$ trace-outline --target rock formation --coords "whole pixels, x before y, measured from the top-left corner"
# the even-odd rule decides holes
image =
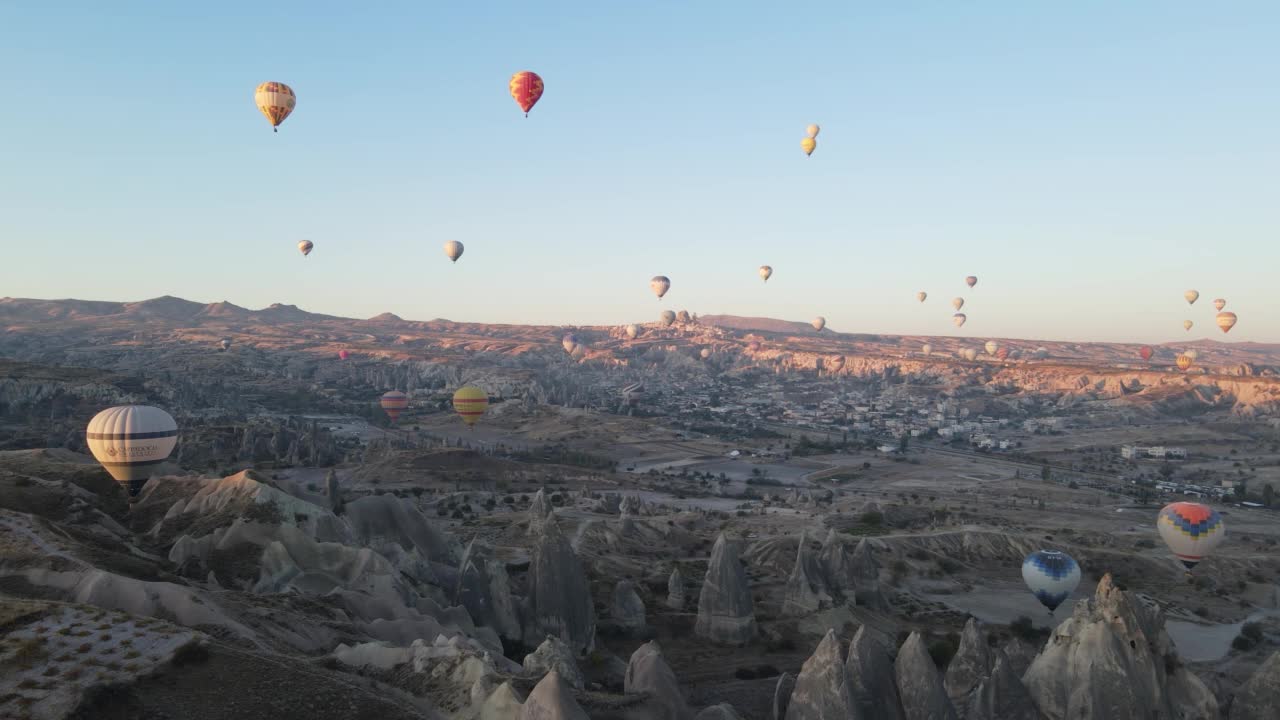
[[[683,610],[686,600],[686,594],[683,577],[678,566],[673,568],[668,580],[668,593],[666,601],[667,607],[673,610]]]
[[[624,683],[624,691],[628,694],[647,694],[662,711],[652,720],[688,720],[692,714],[685,702],[674,673],[662,653],[661,648],[656,641],[650,641],[639,648],[633,653],[628,663]]]
[[[893,661],[888,649],[867,626],[863,625],[857,632],[850,644],[846,665],[851,692],[857,711],[856,718],[874,718],[878,720],[902,720],[904,716],[896,683]]]
[[[547,635],[554,635],[562,639],[576,655],[582,655],[594,647],[596,620],[590,588],[581,562],[573,550],[554,519],[546,520],[533,548],[529,574],[527,604],[529,621],[524,628],[527,645],[533,645]]]
[[[644,602],[637,593],[635,584],[629,580],[621,580],[617,585],[613,594],[612,617],[614,623],[623,629],[632,632],[641,630],[646,627],[646,614]]]
[[[568,686],[556,671],[551,671],[535,686],[521,708],[518,720],[591,720],[574,697]]]
[[[518,720],[522,706],[521,701],[509,682],[503,682],[490,695],[481,706],[478,720]]]
[[[696,715],[695,720],[743,720],[733,706],[727,703],[720,703],[720,704],[708,707],[703,710]]]
[[[1042,716],[1038,710],[1029,692],[1013,670],[1012,664],[1002,652],[996,650],[993,670],[989,676],[969,694],[964,713],[965,720],[1041,720]]]
[[[1280,650],[1270,656],[1238,690],[1232,703],[1229,716],[1230,720],[1274,720],[1280,710],[1276,709],[1280,702]]]
[[[529,525],[528,534],[535,536],[539,534],[548,518],[553,517],[554,507],[547,497],[544,488],[540,488],[532,499],[528,512],[528,519]]]
[[[791,573],[787,581],[782,608],[782,614],[788,616],[803,616],[817,611],[825,601],[829,603],[830,598],[826,594],[820,577],[814,577],[815,573],[810,569],[812,565],[809,559],[806,538],[802,532],[797,548],[797,553]]]
[[[967,706],[969,694],[990,676],[994,663],[994,658],[981,627],[976,618],[971,617],[967,622],[962,633],[958,651],[947,667],[944,684],[948,695],[956,708],[963,708]]]
[[[324,493],[329,499],[332,511],[336,514],[341,514],[343,509],[343,497],[341,487],[337,479],[336,472],[332,467],[326,474],[325,478]]]
[[[1202,682],[1178,661],[1175,648],[1165,630],[1163,613],[1157,607],[1149,607],[1141,598],[1116,588],[1109,573],[1099,582],[1094,598],[1077,602],[1072,617],[1058,626],[1049,642],[1022,678],[1040,711],[1051,720],[1083,717],[1098,720],[1137,718],[1192,720],[1218,718],[1218,702]]]
[[[835,529],[830,529],[823,543],[819,558],[819,564],[823,572],[823,577],[829,590],[834,593],[842,593],[853,599],[855,588],[856,569],[853,564],[851,555]]]
[[[734,645],[744,645],[751,641],[756,631],[753,602],[744,567],[739,559],[737,547],[721,533],[714,544],[707,572],[699,597],[698,614],[694,630],[697,635],[721,644]]]
[[[490,559],[487,549],[474,540],[467,547],[458,568],[458,580],[453,600],[464,606],[476,624],[491,628],[503,637],[512,640],[521,640],[521,631],[504,566],[501,562]]]
[[[875,559],[867,539],[863,537],[855,547],[850,560],[850,575],[853,579],[856,590],[857,604],[876,609],[886,609],[888,604],[881,590],[879,579],[879,565]]]
[[[796,678],[785,672],[780,675],[774,691],[771,716],[773,720],[784,720],[789,707],[790,699],[796,684]]]
[[[900,649],[894,666],[896,682],[905,720],[958,720],[958,716],[947,694],[943,680],[925,646],[924,640],[919,632],[913,632]]]
[[[526,671],[538,677],[552,671],[557,672],[566,683],[576,689],[581,690],[584,686],[584,680],[572,653],[567,645],[557,637],[549,635],[535,651],[525,656],[523,666]]]
[[[813,653],[802,666],[789,700],[785,716],[787,720],[826,720],[830,718],[855,718],[855,704],[839,640],[834,630],[829,630]]]

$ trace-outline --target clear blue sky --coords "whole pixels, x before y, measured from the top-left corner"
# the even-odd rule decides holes
[[[664,308],[806,320],[821,313],[835,330],[1007,337],[1159,341],[1218,336],[1210,300],[1223,295],[1241,320],[1228,339],[1280,341],[1280,5],[1273,2],[812,2],[342,3],[327,2],[111,3],[50,1],[0,4],[0,295],[133,300],[166,294],[259,307],[276,301],[359,318],[388,310],[412,319],[581,324],[650,321]],[[253,89],[264,80],[286,81],[298,92],[298,108],[275,135],[253,105]],[[507,78],[521,68],[541,73],[547,92],[527,120],[508,95]],[[810,121],[822,124],[818,150],[807,159],[798,146]],[[669,274],[674,287],[661,304],[647,290],[650,276]],[[966,295],[969,325],[953,329],[949,300]],[[465,258],[451,266],[440,249],[449,238],[466,243]],[[1203,298],[1190,310],[1180,296],[1193,286]],[[305,260],[294,247],[304,237],[317,244]],[[755,275],[762,262],[776,269],[766,286]],[[982,278],[972,293],[961,282],[970,272]]]

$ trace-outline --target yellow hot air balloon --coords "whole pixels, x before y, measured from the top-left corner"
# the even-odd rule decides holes
[[[86,433],[87,444],[92,454],[116,481],[127,489],[130,495],[137,495],[153,469],[168,458],[177,443],[178,428],[172,416],[163,410],[151,406],[127,405],[109,408],[100,412],[89,422]]]
[[[806,134],[808,138],[816,139],[820,131],[820,126],[816,124],[809,124],[806,129]]]
[[[1194,323],[1190,320],[1185,320],[1183,323],[1184,330],[1189,331],[1193,327]]]
[[[392,422],[396,422],[403,410],[407,408],[409,404],[409,398],[405,393],[398,391],[389,391],[381,396],[380,401],[380,405],[384,411],[388,415]]]
[[[1197,300],[1199,296],[1198,291],[1194,290],[1189,290],[1184,293],[1184,297],[1189,304],[1194,304]]]
[[[277,132],[280,124],[289,116],[296,106],[296,97],[292,89],[287,84],[269,81],[259,85],[255,92],[255,102],[258,108],[269,121],[273,128],[273,132]]]
[[[801,142],[801,146],[806,155],[810,156],[815,149],[817,144],[815,139],[811,137],[806,137]]]
[[[443,248],[446,255],[454,264],[462,255],[464,251],[464,247],[462,243],[457,241],[449,241],[444,244]]]
[[[1237,317],[1235,313],[1228,311],[1217,313],[1215,321],[1217,325],[1224,334],[1230,331],[1237,322]]]
[[[487,393],[483,390],[474,386],[465,386],[458,389],[453,396],[453,406],[456,412],[468,427],[472,427],[481,419],[489,404]]]
[[[1189,369],[1193,362],[1192,358],[1184,354],[1179,354],[1175,360],[1177,367],[1181,370],[1185,371]]]

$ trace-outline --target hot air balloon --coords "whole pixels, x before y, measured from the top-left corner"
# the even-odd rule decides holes
[[[773,272],[771,266],[766,265],[762,265],[758,270],[758,274],[762,279],[766,283],[771,276]]]
[[[579,344],[578,340],[573,333],[568,333],[563,336],[561,341],[564,351],[569,354],[572,354]]]
[[[1161,536],[1170,550],[1183,564],[1189,573],[1193,567],[1210,554],[1225,538],[1225,525],[1218,513],[1210,507],[1195,502],[1176,502],[1166,506],[1160,511],[1157,521],[1157,526]]]
[[[1181,370],[1185,371],[1189,369],[1193,363],[1193,359],[1184,354],[1178,354],[1175,360],[1177,367]]]
[[[629,406],[637,405],[644,395],[645,387],[641,381],[627,386],[622,389],[621,393],[625,404]]]
[[[801,142],[801,146],[807,157],[810,156],[815,149],[817,144],[815,139],[806,136]]]
[[[1139,351],[1140,357],[1145,361],[1149,361],[1154,354],[1154,350],[1149,346],[1143,346]]]
[[[1189,331],[1193,327],[1194,323],[1190,320],[1185,320],[1183,323],[1184,330]]]
[[[538,101],[544,92],[544,82],[536,73],[529,71],[521,71],[514,74],[509,82],[510,93],[527,117],[529,112]]]
[[[640,333],[640,327],[635,324],[630,324],[624,327],[624,332],[628,339],[635,340]]]
[[[1051,615],[1075,590],[1081,579],[1080,569],[1075,560],[1065,553],[1052,550],[1039,550],[1027,555],[1022,566],[1022,575],[1027,587],[1048,610]]]
[[[392,422],[396,422],[401,413],[409,404],[409,398],[405,393],[398,391],[389,391],[381,396],[380,401],[380,406],[390,418]]]
[[[817,332],[821,332],[826,325],[826,321],[824,317],[820,316],[814,318],[811,322],[811,324]]]
[[[836,356],[828,361],[829,369],[830,373],[839,373],[843,368],[846,361],[844,356]]]
[[[156,407],[136,405],[126,405],[109,408],[100,412],[91,419],[87,427],[86,440],[92,454],[115,480],[126,488],[130,496],[136,496],[156,466],[167,459],[176,445],[178,432],[176,422],[170,414]]]
[[[964,306],[965,302],[964,298],[960,297],[955,297],[952,301],[953,309],[958,311]]]
[[[1237,315],[1232,312],[1226,311],[1217,313],[1215,321],[1217,325],[1224,334],[1230,331],[1237,322]]]
[[[958,327],[962,327],[967,320],[967,316],[962,313],[955,313],[953,316],[953,323]]]
[[[969,288],[973,288],[976,284],[979,279],[975,276],[970,275],[965,278],[965,281]]]
[[[919,302],[923,303],[927,298],[927,294],[924,290],[916,293],[916,298]]]
[[[1195,348],[1191,348],[1184,351],[1183,355],[1184,354],[1188,357],[1193,361],[1198,360],[1198,352]]]
[[[453,395],[453,408],[467,426],[471,428],[481,419],[489,404],[487,393],[478,387],[468,385],[460,388]]]
[[[454,263],[461,257],[464,251],[464,247],[462,243],[457,241],[448,241],[442,246],[447,257]]]
[[[683,324],[687,324],[691,323],[692,317],[688,311],[683,309],[678,311],[676,315],[677,322]]]
[[[1034,355],[1036,359],[1040,359],[1042,360],[1047,358],[1049,354],[1048,349],[1042,346],[1035,351]]]
[[[700,352],[701,359],[706,360],[710,358],[712,354],[711,350],[706,348],[702,348]]]
[[[671,283],[668,277],[659,275],[652,278],[650,282],[650,287],[659,300],[667,293],[670,287]]]
[[[225,338],[220,341],[220,346],[222,351],[227,351],[233,342],[229,339]]]
[[[999,343],[993,340],[989,340],[985,343],[984,348],[988,355],[994,355],[999,348]]]
[[[350,356],[350,352],[344,349],[338,352],[338,356],[340,360],[347,360]]]
[[[310,254],[314,246],[312,242],[308,240],[301,240],[297,245],[298,249],[303,253],[304,257]]]
[[[809,124],[806,129],[806,135],[810,138],[816,138],[820,131],[820,126],[816,124]]]
[[[676,321],[676,312],[669,310],[665,310],[660,315],[660,322],[665,326],[669,327]]]
[[[1222,311],[1226,304],[1226,299],[1219,298],[1212,301],[1216,311]]]
[[[922,345],[922,353],[927,356],[931,354],[933,348],[930,343],[926,343]]]
[[[1184,293],[1184,297],[1189,304],[1194,304],[1199,296],[1198,291],[1194,290],[1189,290]]]
[[[278,132],[278,127],[291,113],[296,105],[296,96],[292,89],[286,84],[277,82],[264,82],[258,86],[255,92],[255,104],[272,125],[274,132]]]
[[[965,359],[971,362],[976,360],[978,356],[978,350],[971,348],[965,348],[963,354]]]
[[[1007,360],[1010,356],[1010,350],[1006,347],[1002,346],[998,348],[996,354],[995,352],[996,357],[1002,361]]]

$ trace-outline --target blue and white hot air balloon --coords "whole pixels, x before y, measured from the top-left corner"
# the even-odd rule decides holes
[[[1081,576],[1080,568],[1074,559],[1065,553],[1052,550],[1038,550],[1027,556],[1022,566],[1022,575],[1027,586],[1036,597],[1052,614],[1071,594],[1080,582]]]

